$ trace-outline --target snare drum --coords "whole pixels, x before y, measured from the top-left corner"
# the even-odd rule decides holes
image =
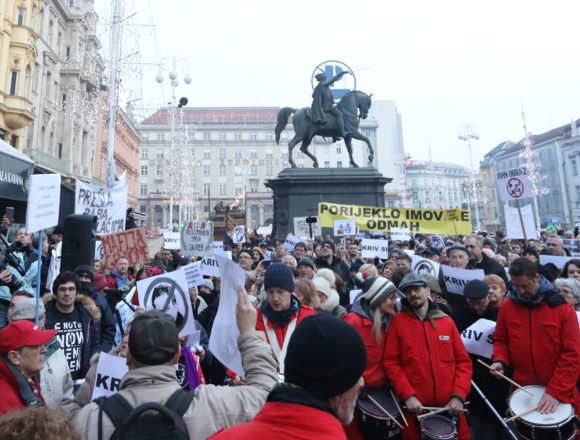
[[[457,428],[454,421],[442,415],[433,415],[433,416],[426,418],[419,422],[422,439],[431,440],[455,440],[458,436]]]
[[[515,419],[516,430],[521,437],[526,440],[568,440],[576,438],[576,420],[574,408],[571,404],[560,403],[554,413],[541,414],[540,412],[536,411]],[[542,386],[534,385],[532,386],[526,386],[513,392],[509,399],[509,405],[508,412],[510,417],[524,412],[532,408],[537,406],[539,402],[547,389]]]
[[[357,401],[357,414],[359,429],[365,439],[379,440],[394,439],[400,438],[400,428],[390,419],[366,396],[371,396],[390,414],[400,422],[400,416],[396,404],[389,392],[385,389],[364,389],[361,395]]]

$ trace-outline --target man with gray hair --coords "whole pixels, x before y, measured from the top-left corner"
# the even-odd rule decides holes
[[[498,262],[491,258],[483,252],[483,237],[476,235],[469,235],[464,240],[464,245],[468,252],[470,263],[473,269],[483,269],[485,275],[493,274],[499,276],[508,287],[509,283],[505,270]]]
[[[567,251],[563,246],[562,239],[557,235],[549,235],[546,240],[546,246],[549,251],[555,256],[567,256],[569,255]]]

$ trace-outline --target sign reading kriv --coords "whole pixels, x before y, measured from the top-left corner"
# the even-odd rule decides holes
[[[391,240],[396,241],[410,241],[411,237],[410,229],[406,228],[391,228],[390,233]]]
[[[190,222],[183,228],[181,237],[182,251],[183,255],[188,256],[202,256],[204,257],[210,254],[210,244],[213,238],[213,222],[195,220]]]
[[[202,275],[206,276],[221,277],[221,272],[218,261],[216,258],[209,256],[203,258],[202,263],[201,269],[202,271]]]
[[[184,337],[189,335],[196,331],[188,285],[184,271],[180,270],[167,273],[144,279],[137,282],[137,289],[139,296],[139,304],[143,305],[146,310],[160,310],[170,315],[174,320],[180,337]]]
[[[146,236],[144,228],[134,228],[126,231],[105,235],[101,235],[101,239],[105,266],[110,269],[114,268],[115,262],[118,257],[123,256],[127,257],[130,265],[139,265],[150,260],[149,253],[149,248],[146,240]]]
[[[526,167],[519,167],[501,171],[497,171],[496,174],[498,192],[502,201],[518,200],[532,197],[532,190],[528,175],[528,171]]]
[[[388,240],[372,239],[362,239],[361,244],[361,256],[364,258],[373,258],[377,257],[381,259],[388,259]]]
[[[300,243],[300,239],[292,234],[289,233],[286,238],[284,244],[284,246],[288,252],[293,252],[295,246],[299,241]]]
[[[181,234],[178,232],[163,232],[163,236],[164,240],[163,247],[166,249],[173,250],[177,250],[181,249]]]
[[[456,268],[446,265],[442,265],[441,267],[444,279],[448,292],[463,295],[464,285],[471,280],[483,280],[484,276],[484,270],[480,269],[472,269],[474,270]]]
[[[356,224],[356,220],[352,219],[345,219],[343,220],[334,220],[333,229],[334,236],[353,235],[357,233]]]
[[[100,235],[123,231],[125,227],[126,210],[128,193],[128,186],[122,184],[113,188],[100,188],[77,180],[75,192],[75,214],[80,214],[97,216],[97,234]]]
[[[60,204],[61,176],[57,174],[41,174],[30,176],[30,186],[28,194],[28,198],[26,214],[26,232],[31,233],[57,225],[58,221]]]
[[[480,319],[462,332],[461,336],[467,352],[471,354],[491,359],[493,351],[494,335],[496,324],[496,322],[485,319]]]
[[[310,233],[309,226],[306,220],[308,217],[293,217],[294,229],[294,235],[300,237],[310,237]],[[322,235],[322,231],[319,217],[315,216],[316,222],[311,224],[312,228],[312,237],[320,236]]]
[[[333,228],[335,220],[346,219],[356,219],[356,225],[360,230],[369,231],[389,231],[393,228],[407,228],[413,233],[457,235],[467,235],[471,233],[471,219],[469,210],[460,210],[459,220],[453,221],[446,219],[445,210],[404,208],[389,208],[354,205],[345,205],[326,202],[317,204],[322,227]]]
[[[412,257],[412,268],[414,273],[421,274],[429,274],[438,279],[439,274],[440,266],[439,264],[431,260],[414,255]]]
[[[123,377],[128,371],[128,367],[126,364],[126,358],[118,356],[113,356],[101,351],[98,362],[94,387],[93,389],[92,400],[102,397],[108,397],[118,392],[119,390],[119,386]]]

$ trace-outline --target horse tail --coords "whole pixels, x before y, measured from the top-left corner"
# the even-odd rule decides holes
[[[290,115],[296,112],[296,109],[288,107],[283,107],[285,108],[280,109],[277,115],[277,124],[275,130],[275,136],[276,144],[279,144],[280,137],[281,133],[285,128],[288,122],[288,119]]]

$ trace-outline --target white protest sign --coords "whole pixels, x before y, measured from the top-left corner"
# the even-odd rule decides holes
[[[272,251],[266,250],[265,253],[264,259],[267,260],[271,260],[272,258]]]
[[[540,264],[543,265],[550,263],[555,265],[559,270],[563,270],[564,265],[570,260],[574,257],[564,256],[541,255],[540,255],[539,258]]]
[[[520,200],[526,198],[532,198],[532,188],[529,180],[527,168],[524,166],[501,171],[497,171],[496,176],[497,188],[501,201]]]
[[[75,191],[75,214],[93,215],[97,217],[97,226],[96,231],[97,235],[109,234],[123,231],[125,227],[126,209],[127,205],[128,189],[127,185],[118,185],[113,188],[101,188],[77,180]]]
[[[238,244],[241,243],[246,243],[245,226],[241,225],[236,225],[238,226],[235,226],[232,239],[234,243]]]
[[[576,253],[580,252],[580,240],[578,239],[562,239],[562,243],[564,248],[565,248],[572,253]]]
[[[353,235],[357,233],[356,220],[354,219],[343,219],[341,220],[334,220],[334,236]]]
[[[353,304],[356,298],[362,291],[361,289],[354,289],[349,292],[350,305],[351,304]]]
[[[411,240],[411,236],[410,229],[406,228],[391,228],[390,230],[390,234],[391,240],[396,241],[409,241]]]
[[[284,246],[288,252],[293,252],[295,246],[300,240],[299,238],[290,233],[289,233],[286,238],[284,244]]]
[[[26,233],[32,233],[58,225],[59,210],[60,206],[61,176],[57,174],[40,174],[30,176],[30,186],[28,192],[28,198],[26,212]]]
[[[181,232],[181,238],[182,254],[187,257],[192,256],[207,256],[210,252],[210,244],[213,238],[213,223],[208,221],[202,221],[197,220],[188,222]]]
[[[220,267],[218,262],[219,261],[215,258],[221,254],[217,254],[213,256],[203,257],[201,269],[202,271],[202,275],[206,276],[221,277]]]
[[[128,371],[128,367],[126,364],[126,358],[118,356],[113,356],[101,351],[98,361],[94,387],[93,389],[92,400],[102,397],[108,397],[115,394],[119,391],[119,386],[123,377]]]
[[[505,211],[506,221],[506,237],[513,239],[524,239],[524,234],[522,229],[520,217],[517,208],[513,207],[506,207]],[[537,233],[533,213],[532,204],[520,207],[527,238],[537,238]]]
[[[241,377],[245,376],[241,360],[241,355],[237,344],[237,340],[240,334],[236,321],[236,308],[238,300],[237,289],[244,289],[246,277],[245,273],[242,268],[232,261],[220,255],[216,255],[219,264],[223,269],[223,275],[221,281],[221,290],[218,309],[213,325],[209,343],[209,348],[213,355],[224,365]]]
[[[442,265],[441,267],[446,287],[448,292],[463,295],[463,290],[466,283],[472,280],[483,280],[484,276],[484,270],[480,269],[473,269],[475,270],[456,268],[446,265]]]
[[[439,263],[433,261],[413,254],[412,259],[412,269],[414,273],[421,274],[429,274],[438,279],[440,267]]]
[[[306,237],[310,238],[310,232],[309,225],[306,220],[309,217],[293,217],[294,229],[294,234],[299,237]],[[312,229],[312,237],[318,236],[322,236],[322,231],[320,222],[320,218],[317,216],[310,217],[316,220],[316,223],[311,223]]]
[[[172,272],[166,273],[142,280],[137,282],[137,288],[139,296],[139,303],[147,310],[160,310],[170,315],[175,321],[180,337],[184,337],[196,330],[194,320],[188,286],[184,271],[179,270]]]
[[[181,249],[181,234],[178,232],[164,232],[163,235],[164,241],[163,246],[165,249],[172,250],[177,250]]]
[[[216,254],[224,254],[224,245],[223,241],[212,241],[210,245],[211,252],[210,253],[211,255]]]
[[[192,263],[182,267],[183,272],[184,271],[187,282],[189,288],[199,286],[203,281],[202,268],[202,264],[201,260],[196,262]]]
[[[362,239],[361,244],[361,258],[371,258],[378,257],[381,259],[389,259],[388,250],[388,240],[370,239]]]
[[[493,340],[496,324],[496,322],[485,319],[480,319],[466,329],[461,333],[461,337],[467,352],[471,354],[491,359],[493,351]]]

